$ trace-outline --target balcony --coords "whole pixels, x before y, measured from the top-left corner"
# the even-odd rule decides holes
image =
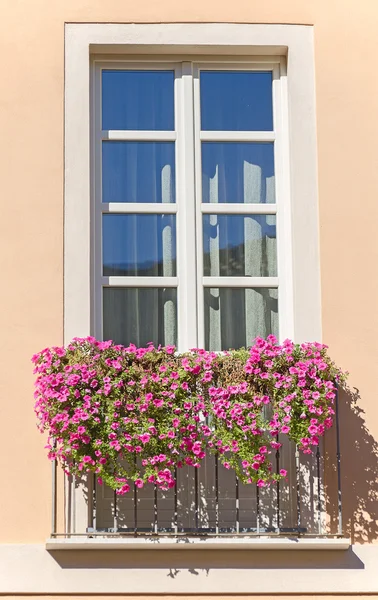
[[[97,548],[99,543],[107,542],[110,547],[124,547],[126,542],[132,548],[143,546],[143,542],[160,542],[159,547],[171,547],[181,541],[186,543],[207,542],[209,547],[222,547],[227,544],[238,544],[249,547],[263,540],[274,540],[273,547],[279,547],[283,540],[301,541],[303,547],[312,548],[321,540],[326,540],[329,548],[343,549],[349,545],[343,536],[338,403],[336,398],[335,426],[329,431],[315,453],[306,455],[299,451],[293,443],[285,440],[275,456],[275,467],[278,473],[281,468],[287,469],[287,478],[264,488],[253,484],[243,485],[232,471],[221,465],[216,456],[208,455],[200,468],[186,467],[177,470],[175,487],[165,492],[149,484],[141,489],[134,488],[127,495],[119,497],[110,488],[98,485],[92,475],[80,481],[71,477],[64,477],[53,461],[52,470],[52,529],[49,548],[67,548],[71,545]]]

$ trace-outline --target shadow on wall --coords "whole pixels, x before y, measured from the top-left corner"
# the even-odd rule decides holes
[[[364,564],[351,548],[347,551],[301,551],[291,550],[287,552],[266,550],[262,551],[251,550],[247,551],[231,550],[233,552],[201,550],[196,551],[190,550],[143,550],[129,551],[125,550],[59,551],[49,551],[52,556],[62,569],[162,569],[167,571],[167,577],[173,579],[177,577],[184,571],[189,571],[193,576],[204,572],[208,575],[211,569],[246,569],[250,570],[259,569],[348,569],[364,569]]]
[[[339,412],[340,434],[343,534],[351,537],[353,543],[368,543],[378,540],[378,443],[369,432],[365,423],[364,411],[361,407],[359,390],[355,388],[348,391],[341,390],[339,394]],[[337,530],[338,517],[337,494],[337,476],[336,447],[334,436],[330,436],[326,443],[325,477],[328,501],[327,510],[330,520],[330,527],[333,532]]]

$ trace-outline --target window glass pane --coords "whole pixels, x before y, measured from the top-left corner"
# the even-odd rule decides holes
[[[200,76],[201,122],[201,130],[246,131],[273,131],[272,91],[272,72],[201,71]]]
[[[174,71],[103,70],[102,75],[102,130],[174,130]]]
[[[203,142],[202,147],[202,202],[207,203],[275,203],[274,143],[261,143]]]
[[[111,202],[175,203],[175,144],[170,142],[129,142],[107,141],[102,143],[102,202]]]
[[[144,346],[149,342],[153,342],[155,346],[160,345],[177,345],[177,290],[173,288],[131,288],[109,287],[103,289],[103,340],[111,339],[116,343],[126,345],[133,343],[139,346]]]
[[[261,277],[277,275],[276,240],[276,215],[220,215],[203,215],[203,244],[204,276],[246,276]]]
[[[175,215],[133,214],[104,214],[102,223],[103,251],[103,276],[176,276],[176,222]]]
[[[256,336],[266,337],[270,334],[278,335],[278,290],[265,288],[204,288],[205,326],[205,348],[212,351],[217,351],[250,346]]]

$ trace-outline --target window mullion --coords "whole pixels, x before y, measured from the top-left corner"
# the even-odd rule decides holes
[[[178,246],[177,250],[179,283],[178,290],[178,349],[182,351],[198,346],[197,331],[196,264],[195,229],[196,222],[195,207],[194,141],[193,106],[193,79],[192,62],[182,62],[181,76],[176,79],[176,88],[175,93],[177,144],[176,153],[177,179],[178,194],[177,233]]]
[[[201,141],[212,142],[261,142],[275,142],[275,133],[272,131],[211,131],[204,130],[206,131],[200,131],[200,137]]]
[[[92,245],[92,316],[92,332],[98,339],[102,339],[103,329],[102,320],[103,305],[101,280],[102,270],[102,147],[101,124],[101,114],[102,110],[101,101],[102,96],[101,91],[101,68],[96,65],[94,76],[94,99],[93,124],[94,138],[93,142],[94,148],[93,158],[94,162],[93,169],[94,176],[93,185],[93,192],[94,206],[92,209],[93,218]]]
[[[201,204],[201,210],[202,214],[223,214],[258,215],[260,214],[265,215],[269,214],[274,216],[277,212],[277,208],[276,204],[258,204],[224,203],[209,203],[207,204]]]
[[[178,277],[156,277],[152,278],[148,276],[101,276],[100,280],[103,287],[104,286],[110,287],[112,286],[134,288],[148,287],[149,288],[164,288],[169,287],[173,288],[177,287],[178,281]]]
[[[291,205],[290,199],[289,160],[289,146],[288,123],[286,68],[285,61],[281,59],[281,64],[276,66],[273,71],[273,106],[274,128],[276,135],[276,140],[274,146],[275,174],[277,213],[277,261],[278,275],[281,282],[278,295],[279,317],[279,331],[280,339],[294,338],[294,330],[292,262]]]
[[[142,130],[103,130],[101,133],[101,139],[108,141],[176,141],[176,131],[164,131],[156,130],[152,131]]]
[[[177,203],[153,203],[111,202],[102,204],[102,213],[136,214],[177,214]]]
[[[203,277],[201,280],[203,286],[213,288],[234,288],[238,287],[245,288],[271,288],[278,287],[279,283],[278,277],[249,277],[241,276],[243,277],[231,276],[211,276],[207,277]]]
[[[204,305],[203,268],[203,264],[202,209],[202,174],[201,133],[200,100],[199,69],[197,65],[194,70],[193,86],[194,92],[193,104],[194,124],[195,153],[196,197],[195,201],[196,219],[196,234],[197,270],[196,274],[197,288],[197,319],[198,347],[205,348]]]

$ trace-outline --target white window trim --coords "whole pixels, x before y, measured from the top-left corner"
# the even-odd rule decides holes
[[[205,347],[204,322],[204,287],[251,287],[278,288],[279,338],[293,337],[293,306],[290,191],[283,173],[289,152],[288,127],[288,116],[283,110],[286,74],[285,58],[261,57],[242,59],[219,57],[217,62],[209,62],[207,57],[178,56],[171,62],[155,62],[149,57],[137,62],[127,56],[117,59],[104,57],[92,60],[93,128],[93,150],[92,175],[93,185],[92,216],[94,224],[92,242],[93,264],[92,277],[94,321],[92,334],[101,338],[103,329],[102,286],[107,285],[138,287],[176,287],[178,302],[178,349],[182,352],[192,347]],[[177,277],[164,278],[122,277],[101,277],[102,260],[101,253],[102,242],[101,227],[102,214],[107,212],[124,213],[177,213]],[[101,176],[101,148],[103,140],[176,141],[176,204],[159,204],[102,203]],[[207,213],[248,215],[261,214],[278,215],[277,228],[278,277],[203,277],[203,264],[202,216]],[[274,142],[276,200],[274,204],[202,204],[201,141]],[[104,69],[171,70],[175,72],[175,131],[101,131],[101,74]],[[271,71],[272,77],[273,131],[201,131],[199,75],[202,70]]]
[[[286,332],[281,331],[281,336],[289,335],[296,341],[321,340],[320,270],[319,257],[315,98],[314,79],[313,34],[312,27],[291,25],[211,24],[67,24],[65,34],[65,227],[64,339],[67,344],[73,337],[93,334],[94,330],[91,285],[91,220],[90,138],[91,132],[89,99],[91,95],[90,56],[109,55],[132,55],[135,61],[149,53],[156,60],[179,55],[207,57],[208,61],[216,61],[223,55],[243,57],[247,60],[257,56],[261,62],[272,61],[272,57],[287,56],[281,63],[281,70],[287,60],[288,77],[281,77],[281,89],[287,85],[287,91],[282,92],[281,112],[289,114],[289,152],[280,153],[285,164],[276,165],[291,205],[279,219],[282,225],[280,235],[286,248],[292,247],[291,264],[279,267],[287,279],[292,271],[292,285],[288,279],[286,288],[292,290],[292,298],[286,301],[291,307],[284,308]],[[194,162],[193,137],[189,129],[184,144],[185,160]],[[185,189],[187,206],[194,206],[194,190]],[[191,80],[183,74],[183,87],[191,88]],[[190,251],[190,240],[185,240],[184,251]],[[188,97],[192,92],[187,88],[184,96]],[[185,274],[180,275],[185,280],[189,280]]]

